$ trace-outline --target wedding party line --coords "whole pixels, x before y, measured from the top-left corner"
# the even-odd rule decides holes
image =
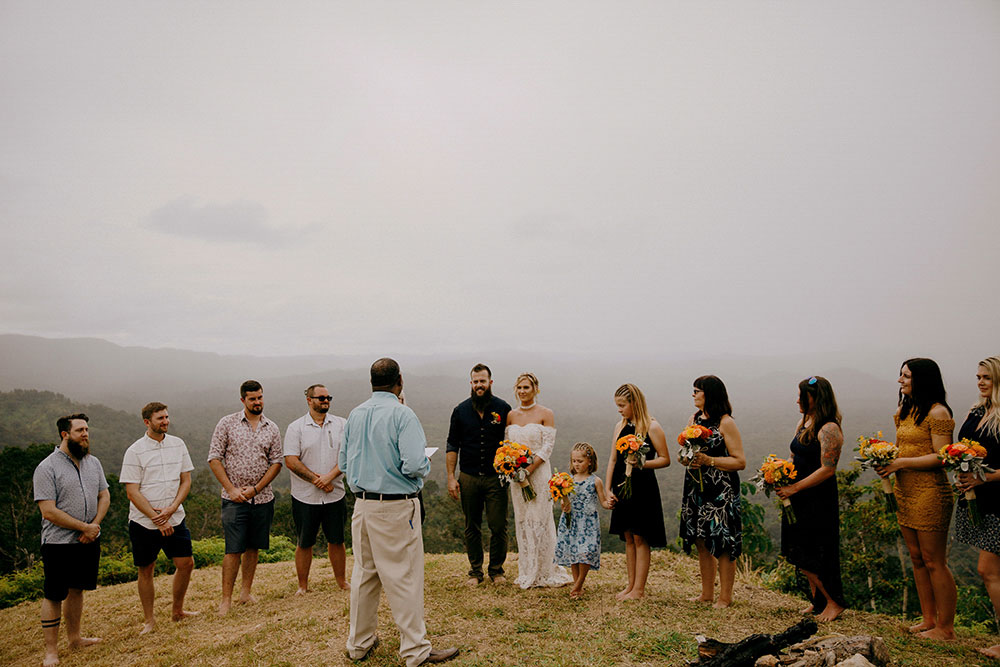
[[[540,381],[533,373],[521,373],[514,382],[514,407],[494,394],[491,368],[478,363],[469,371],[470,395],[452,410],[444,455],[448,494],[462,506],[469,587],[507,584],[508,514],[512,507],[518,549],[516,587],[566,587],[570,599],[585,600],[587,574],[601,566],[601,509],[610,511],[610,533],[624,541],[626,569],[617,602],[644,598],[652,549],[668,546],[657,470],[671,465],[671,445],[685,471],[679,517],[679,539],[685,551],[698,555],[700,592],[691,600],[724,609],[732,604],[737,560],[744,551],[739,472],[749,465],[725,383],[712,374],[692,380],[692,414],[675,438],[652,416],[644,392],[629,382],[608,393],[619,415],[607,442],[573,444],[563,473],[552,460],[557,434],[555,413],[539,403]],[[259,551],[268,549],[276,499],[271,485],[283,466],[290,470],[297,595],[308,594],[313,549],[322,528],[336,584],[350,593],[349,632],[344,644],[348,658],[363,661],[379,643],[377,611],[383,589],[400,633],[399,656],[409,667],[454,659],[460,649],[431,647],[424,618],[423,486],[438,448],[429,446],[419,419],[406,403],[399,363],[384,357],[370,366],[371,397],[342,418],[331,413],[332,395],[323,383],[305,388],[306,413],[286,427],[283,439],[278,425],[263,414],[263,386],[249,379],[239,389],[242,409],[219,420],[211,439],[207,463],[221,487],[221,520],[225,543],[218,614],[227,615],[235,603],[250,603]],[[958,431],[938,364],[927,358],[909,358],[900,365],[894,439],[877,432],[858,439],[856,460],[879,475],[885,511],[895,517],[910,556],[922,619],[909,629],[918,638],[954,641],[957,588],[947,564],[948,534],[954,512],[955,539],[978,549],[978,569],[996,614],[1000,611],[1000,357],[988,357],[974,366],[978,397]],[[770,454],[747,481],[780,501],[782,554],[807,580],[812,598],[803,612],[830,623],[846,610],[840,567],[840,509],[836,474],[844,444],[841,415],[831,382],[815,374],[798,382],[798,419],[787,453]],[[46,666],[59,663],[58,642],[63,614],[71,649],[101,641],[81,634],[83,591],[97,588],[101,526],[112,501],[103,466],[90,447],[89,417],[79,412],[57,420],[60,445],[34,469],[34,499],[42,513],[41,550],[44,578],[41,618]],[[119,478],[129,500],[128,531],[144,622],[140,634],[154,632],[154,567],[160,551],[173,561],[172,620],[197,615],[183,606],[194,563],[183,503],[191,488],[193,464],[184,441],[170,433],[169,406],[154,400],[140,410],[147,431],[126,450]],[[348,491],[354,499],[351,527],[353,569],[348,579],[345,540]],[[1000,659],[999,644],[979,650]],[[483,515],[490,531],[484,545]]]

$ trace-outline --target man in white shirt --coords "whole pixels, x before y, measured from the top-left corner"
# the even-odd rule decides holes
[[[284,442],[284,461],[291,473],[292,512],[297,536],[295,560],[298,583],[297,596],[308,592],[308,578],[313,556],[313,549],[321,525],[327,542],[327,551],[337,583],[342,590],[350,590],[346,577],[346,552],[344,544],[345,502],[344,483],[338,461],[346,419],[329,414],[332,398],[325,385],[315,384],[304,390],[309,412],[288,426]]]
[[[168,435],[169,417],[167,405],[152,401],[141,410],[147,430],[144,436],[131,445],[125,453],[119,481],[124,484],[130,501],[129,528],[134,563],[138,569],[138,589],[145,620],[141,635],[152,631],[155,626],[153,607],[155,591],[153,579],[155,562],[161,548],[174,564],[172,620],[177,621],[199,613],[184,610],[183,605],[194,564],[190,533],[184,522],[185,512],[182,503],[190,491],[193,465],[185,444],[180,438]]]

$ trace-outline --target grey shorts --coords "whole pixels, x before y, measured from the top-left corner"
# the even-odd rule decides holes
[[[259,504],[239,503],[223,499],[221,516],[225,539],[225,550],[226,554],[242,553],[248,549],[269,549],[269,534],[274,512],[274,501]]]

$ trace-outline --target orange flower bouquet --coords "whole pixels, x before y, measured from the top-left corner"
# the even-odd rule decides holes
[[[649,444],[639,439],[634,435],[630,434],[619,438],[615,444],[615,448],[619,455],[625,455],[625,479],[618,485],[621,491],[620,496],[623,500],[632,496],[632,472],[634,467],[643,467],[645,456],[649,449]]]
[[[861,468],[883,467],[889,464],[898,457],[898,447],[894,443],[882,440],[882,432],[880,431],[873,437],[859,436],[857,450],[860,455],[854,458],[861,463]],[[886,512],[896,513],[898,505],[893,492],[892,475],[888,478],[881,478],[881,485],[885,502]]]
[[[681,448],[679,452],[679,458],[690,462],[694,457],[694,455],[704,449],[708,438],[712,436],[712,431],[708,428],[702,425],[694,424],[684,429],[677,437],[677,441]],[[698,472],[698,479],[700,491],[704,491],[702,471],[699,467]],[[687,472],[693,476],[693,473],[689,467]]]
[[[789,485],[798,476],[793,462],[779,458],[771,453],[765,460],[755,476],[749,480],[754,484],[770,498],[770,492],[777,488]],[[781,501],[783,517],[790,523],[795,523],[796,519],[790,499],[785,498]]]
[[[943,467],[954,475],[961,473],[970,473],[980,480],[985,481],[986,473],[995,471],[983,463],[988,451],[977,442],[964,438],[960,442],[943,446],[938,453],[938,458],[942,461]],[[974,489],[970,489],[963,494],[967,504],[970,519],[973,525],[977,527],[981,526],[983,521],[977,503]]]
[[[553,501],[561,502],[575,492],[575,484],[572,476],[568,473],[555,471],[548,483],[549,487],[550,495]],[[571,513],[566,512],[566,523],[567,529],[571,524]]]
[[[513,441],[506,440],[501,442],[496,452],[494,460],[494,468],[502,481],[511,484],[517,483],[521,488],[524,501],[533,500],[537,495],[528,478],[527,468],[534,460],[534,456],[529,447]]]

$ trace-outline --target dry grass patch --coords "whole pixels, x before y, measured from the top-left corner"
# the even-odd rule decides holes
[[[434,647],[460,646],[460,656],[450,666],[518,665],[561,666],[678,665],[695,656],[694,633],[703,632],[724,641],[736,641],[753,632],[777,632],[798,621],[804,601],[762,589],[752,573],[738,577],[735,606],[724,611],[685,601],[699,591],[695,560],[665,552],[655,552],[646,600],[619,604],[613,597],[625,580],[622,554],[605,554],[602,570],[591,572],[583,600],[569,600],[567,588],[521,590],[509,584],[465,587],[467,561],[462,554],[427,555],[425,603],[429,634]],[[63,665],[279,665],[352,664],[343,656],[348,627],[348,594],[338,589],[328,562],[317,558],[313,566],[311,595],[297,597],[293,562],[259,565],[254,590],[258,603],[238,606],[224,619],[216,615],[221,575],[218,566],[194,571],[187,607],[203,614],[176,624],[169,620],[169,577],[157,578],[157,632],[139,637],[142,620],[135,583],[106,587],[85,595],[84,633],[104,637],[103,644],[73,654],[62,648]],[[912,639],[898,619],[849,610],[840,621],[822,626],[821,632],[880,635],[886,639],[898,665],[930,666],[991,664],[973,650],[992,641],[992,637],[965,637],[951,644]],[[37,601],[0,611],[0,665],[38,665],[42,646]],[[385,601],[380,609],[381,645],[364,664],[376,667],[398,666],[398,634]],[[511,580],[516,576],[517,563],[512,561],[507,569]]]

